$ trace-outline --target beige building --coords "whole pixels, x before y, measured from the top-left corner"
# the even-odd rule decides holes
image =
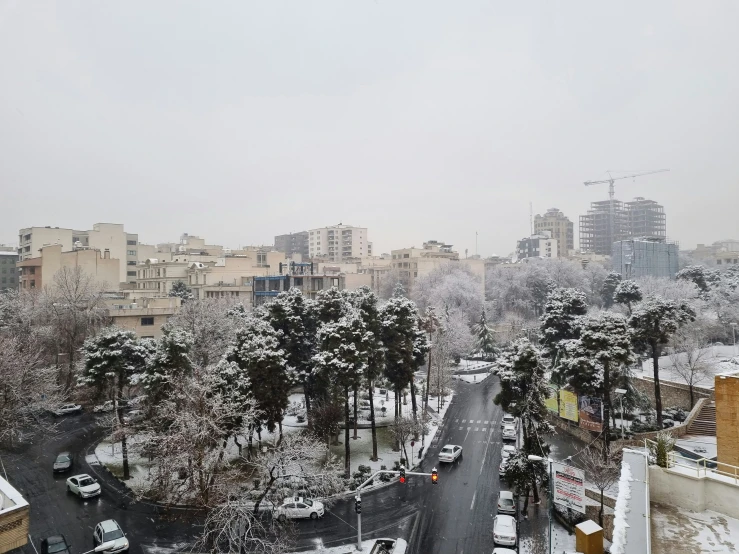
[[[551,208],[543,215],[537,214],[534,219],[534,230],[535,234],[540,234],[545,231],[551,232],[551,238],[557,241],[557,257],[568,257],[574,253],[574,225],[558,208]]]
[[[728,265],[739,264],[739,240],[727,239],[726,240],[718,241],[710,245],[698,244],[696,249],[688,253],[696,259],[707,264],[711,268],[715,267],[719,269]]]
[[[85,247],[102,251],[109,250],[111,258],[121,260],[118,279],[119,283],[134,283],[136,276],[136,271],[135,267],[140,259],[138,252],[138,235],[125,232],[123,224],[103,223],[95,223],[92,230],[84,231],[54,227],[35,227],[20,229],[19,234],[19,244],[18,253],[21,261],[36,257],[41,247],[57,244],[61,245],[63,252],[68,252],[81,247]]]
[[[24,499],[20,492],[0,476],[0,554],[21,548],[28,543],[29,531],[30,509],[29,503]]]
[[[151,338],[158,339],[162,336],[161,327],[168,319],[178,311],[181,305],[181,299],[176,297],[126,299],[121,297],[108,300],[108,314],[113,324],[121,328],[134,331],[141,338]]]
[[[735,466],[739,466],[739,371],[715,375],[715,401],[717,456],[718,462]]]
[[[17,263],[17,267],[20,268],[19,287],[22,290],[40,289],[45,286],[53,286],[54,275],[63,267],[72,269],[78,267],[86,274],[92,276],[95,281],[107,291],[116,291],[120,289],[119,275],[120,259],[111,258],[110,252],[87,248],[79,248],[66,252],[62,251],[61,244],[40,247],[40,256],[26,259]]]
[[[330,262],[340,262],[372,256],[372,245],[368,240],[368,229],[340,224],[339,225],[308,230],[309,240],[308,250],[311,258],[321,257]]]

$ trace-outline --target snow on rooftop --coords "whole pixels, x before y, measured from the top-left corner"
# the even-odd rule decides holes
[[[590,535],[599,531],[603,528],[592,520],[586,520],[576,525],[581,531],[587,535]]]

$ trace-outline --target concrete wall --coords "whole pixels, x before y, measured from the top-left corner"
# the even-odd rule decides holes
[[[688,474],[655,466],[649,466],[650,495],[653,502],[666,504],[699,512],[706,510],[712,510],[734,518],[739,519],[739,486],[707,477],[693,477]]]
[[[720,374],[715,377],[716,418],[716,429],[718,453],[717,461],[739,467],[739,372],[730,374]]]
[[[685,410],[691,410],[690,401],[689,387],[683,384],[660,380],[660,385],[662,402],[663,408],[679,407]],[[654,386],[654,379],[646,376],[639,376],[631,381],[635,388],[648,396],[653,406],[655,405]],[[714,399],[714,390],[702,387],[694,387],[694,398],[696,402],[701,398]]]

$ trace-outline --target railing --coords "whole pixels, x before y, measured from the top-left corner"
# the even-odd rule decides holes
[[[684,456],[674,451],[668,454],[668,468],[686,468],[695,471],[696,478],[710,478],[725,482],[733,483],[734,485],[739,486],[739,467],[721,462],[712,459],[704,458],[695,459]]]

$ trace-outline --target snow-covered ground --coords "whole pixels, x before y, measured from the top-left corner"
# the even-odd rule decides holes
[[[692,384],[709,389],[714,389],[714,378],[715,374],[734,371],[739,371],[739,354],[733,346],[712,346],[701,351],[700,363],[706,366],[706,376],[698,382]],[[666,355],[659,358],[659,368],[660,380],[668,381],[686,384],[686,380],[674,371],[672,359]],[[637,370],[636,376],[653,377],[652,359],[643,362],[641,375]],[[685,358],[685,353],[677,355]]]
[[[453,369],[456,371],[478,371],[486,369],[491,369],[493,365],[491,362],[475,360],[471,360],[461,359],[459,364]]]
[[[377,539],[362,540],[362,550],[360,551],[356,550],[356,543],[333,547],[325,548],[319,545],[316,549],[303,551],[299,554],[369,554],[372,548],[376,543]]]
[[[452,376],[453,379],[460,380],[472,384],[477,384],[482,382],[490,375],[485,373],[479,374],[472,374],[468,375],[464,374],[456,374]]]
[[[664,505],[651,504],[652,554],[702,554],[739,552],[739,520],[731,518],[717,512],[707,511],[699,513]]]

